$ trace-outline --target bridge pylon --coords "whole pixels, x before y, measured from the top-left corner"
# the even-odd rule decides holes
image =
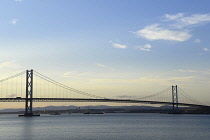
[[[34,116],[41,116],[39,115],[34,115],[32,110],[33,100],[33,71],[32,69],[30,70],[26,70],[26,90],[25,105],[25,111],[24,115],[18,115],[21,116],[29,117]]]
[[[174,113],[178,113],[178,108],[179,110],[178,105],[178,94],[177,85],[175,86],[172,85],[172,99],[173,107],[173,111]]]

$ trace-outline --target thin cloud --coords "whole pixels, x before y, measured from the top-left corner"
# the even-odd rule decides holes
[[[114,43],[112,43],[112,46],[116,48],[125,49],[127,48],[127,46],[122,44]]]
[[[114,69],[110,67],[103,64],[97,63],[96,65],[99,67],[104,68],[110,70],[114,70]]]
[[[78,78],[82,78],[85,79],[83,78],[91,73],[89,73],[85,72],[87,73],[81,73],[74,71],[70,71],[68,72],[63,73],[62,77],[71,78],[77,79]]]
[[[207,48],[203,48],[203,52],[204,51],[206,52],[210,50]]]
[[[196,14],[186,17],[180,18],[180,22],[184,25],[183,26],[189,25],[198,24],[205,22],[210,21],[210,14]]]
[[[186,73],[195,73],[204,74],[208,74],[209,75],[210,74],[210,70],[205,70],[201,71],[195,70],[185,70],[182,69],[178,70],[174,70],[174,71]]]
[[[183,13],[179,13],[174,15],[165,14],[165,19],[168,20],[174,20],[175,22],[175,23],[171,25],[178,28],[182,28],[190,25],[195,25],[200,24],[206,22],[210,22],[210,14],[193,14],[188,16],[184,16],[184,14]]]
[[[195,39],[194,42],[196,43],[200,43],[202,41],[199,39]]]
[[[145,51],[151,51],[151,47],[152,48],[150,44],[146,44],[142,47],[138,47],[140,50]]]
[[[179,41],[184,41],[188,40],[191,36],[188,31],[177,31],[169,30],[159,27],[159,24],[152,24],[154,25],[147,26],[143,29],[136,32],[134,33],[139,37],[140,37],[150,40],[162,40]]]
[[[192,82],[194,78],[193,76],[190,76],[186,77],[175,77],[161,78],[163,79],[159,78],[143,78],[127,79],[91,79],[90,81],[94,82],[109,83],[130,83],[128,84],[133,83],[131,84],[140,83],[151,83],[149,84],[153,83],[162,85],[168,85],[174,83],[181,83]]]
[[[184,16],[184,13],[178,13],[174,15],[166,14],[163,16],[168,20],[175,20]]]
[[[75,73],[73,72],[65,72],[62,77],[71,78],[76,78],[74,79],[79,78],[79,76],[75,76]]]
[[[16,24],[18,20],[16,19],[14,19],[9,22],[12,24]]]
[[[174,71],[183,72],[189,72],[192,73],[197,72],[199,71],[193,70],[176,70]]]
[[[6,62],[0,63],[0,68],[14,68],[15,67],[16,69],[17,65],[14,63],[17,61],[8,61]]]

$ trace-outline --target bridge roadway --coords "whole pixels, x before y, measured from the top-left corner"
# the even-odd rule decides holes
[[[152,104],[158,104],[169,105],[173,105],[173,103],[172,102],[168,102],[152,101],[137,100],[125,99],[96,99],[80,98],[33,98],[33,102],[106,102],[123,103],[135,103]],[[0,98],[0,102],[25,102],[26,100],[26,98]],[[210,108],[210,106],[194,104],[182,103],[178,103],[179,106],[192,106],[197,107]]]

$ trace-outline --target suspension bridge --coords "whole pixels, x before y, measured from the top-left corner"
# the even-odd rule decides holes
[[[32,70],[26,70],[10,77],[0,80],[0,102],[25,102],[25,114],[22,116],[33,116],[33,102],[103,102],[126,103],[150,104],[172,105],[174,112],[178,112],[179,106],[190,106],[204,108],[210,108],[210,106],[205,105],[199,102],[193,98],[176,85],[167,88],[157,93],[147,96],[139,98],[127,99],[122,98],[120,99],[107,98],[95,95],[75,89],[58,82],[36,71]],[[179,97],[178,95],[179,92]]]

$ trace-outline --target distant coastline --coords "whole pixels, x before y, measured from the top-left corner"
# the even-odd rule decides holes
[[[102,112],[107,113],[169,113],[173,112],[172,107],[173,106],[162,106],[158,107],[146,106],[84,106],[80,107],[74,106],[45,106],[47,107],[42,107],[34,108],[34,114],[49,114],[58,112],[59,113],[84,113],[88,112],[93,113],[98,113]],[[177,114],[210,114],[210,110],[200,109],[201,108],[184,107],[180,107],[179,109],[179,113]],[[24,109],[2,109],[4,110],[0,110],[0,114],[22,114],[24,113]]]

